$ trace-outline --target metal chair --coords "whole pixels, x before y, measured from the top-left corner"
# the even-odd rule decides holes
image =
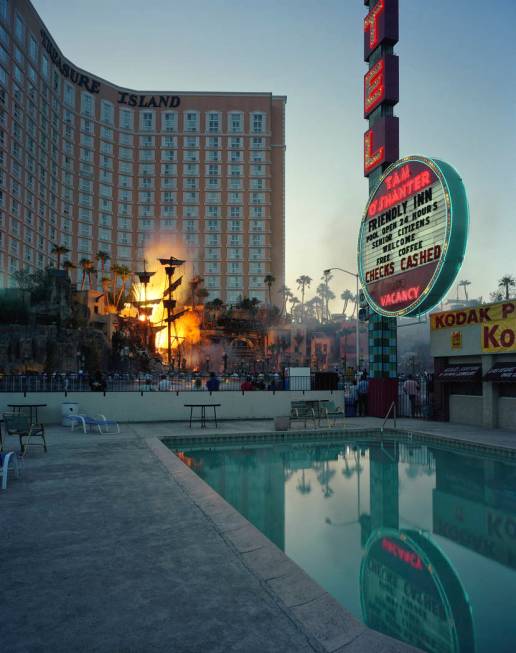
[[[19,438],[21,455],[24,456],[31,444],[31,439],[35,437],[41,438],[42,442],[40,446],[43,446],[45,452],[48,452],[45,436],[44,428],[43,424],[32,424],[30,420],[29,416],[21,414],[3,414],[5,429],[5,433]]]
[[[7,487],[8,473],[10,465],[13,468],[16,478],[19,478],[20,474],[20,469],[18,463],[17,454],[14,452],[7,452],[3,453],[0,453],[0,471],[1,487],[4,491]]]

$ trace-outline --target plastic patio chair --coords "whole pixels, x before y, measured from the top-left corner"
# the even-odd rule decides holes
[[[10,435],[19,438],[21,455],[24,456],[32,442],[32,438],[37,437],[42,439],[41,445],[46,453],[48,451],[45,437],[45,433],[43,424],[35,424],[30,422],[29,416],[17,413],[15,414],[3,414],[6,435]]]
[[[20,468],[16,452],[4,452],[0,454],[0,469],[1,489],[4,490],[7,488],[8,474],[10,467],[14,470],[15,477],[18,478],[20,477]]]
[[[88,428],[96,428],[100,434],[115,433],[120,433],[120,428],[118,423],[113,420],[108,420],[104,415],[99,414],[94,417],[89,416],[85,414],[81,414],[77,415],[71,415],[67,416],[71,426],[71,431],[74,431],[77,425],[82,426],[83,432],[86,433]],[[109,430],[111,426],[116,430]],[[103,426],[105,430],[102,430]]]

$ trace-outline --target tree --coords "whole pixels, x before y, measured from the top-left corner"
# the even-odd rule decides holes
[[[101,263],[101,275],[103,279],[105,276],[105,266],[107,261],[111,258],[108,252],[107,252],[100,250],[96,253],[95,259]]]
[[[340,298],[344,302],[342,312],[343,315],[347,314],[346,313],[347,308],[350,301],[353,301],[354,297],[354,294],[349,290],[347,289],[341,293]]]
[[[82,271],[81,292],[84,288],[86,277],[88,277],[88,283],[91,290],[91,276],[94,265],[92,260],[86,258],[82,258],[79,262]]]
[[[271,292],[271,288],[274,282],[275,282],[275,278],[272,274],[267,274],[264,279],[264,282],[268,287],[269,305],[272,305]]]
[[[69,276],[72,269],[76,269],[77,266],[72,262],[68,260],[65,260],[63,263],[63,268],[67,273]]]
[[[62,245],[53,244],[52,247],[51,252],[57,256],[57,267],[58,271],[60,269],[61,257],[62,256],[68,253],[69,253],[70,250],[66,247]]]
[[[290,289],[286,285],[282,285],[277,291],[280,296],[282,301],[281,314],[286,316],[287,312],[287,301],[292,297],[292,293]]]
[[[499,280],[498,287],[505,289],[505,299],[507,302],[510,298],[509,293],[509,288],[513,288],[516,284],[515,278],[511,275],[505,275]]]
[[[458,285],[464,288],[465,298],[467,302],[468,300],[468,294],[467,287],[472,284],[471,283],[469,280],[461,280]]]
[[[317,288],[317,295],[321,301],[321,314],[320,321],[329,321],[329,301],[335,299],[335,295],[326,283],[321,283]]]
[[[132,273],[130,269],[126,265],[118,266],[118,273],[120,276],[122,283],[117,299],[115,304],[118,310],[120,309],[120,302],[126,289],[126,282],[130,277]]]
[[[304,302],[306,288],[309,288],[312,280],[308,275],[302,275],[296,279],[296,283],[299,290],[301,290],[301,309],[302,319],[304,319],[305,311],[305,300]]]

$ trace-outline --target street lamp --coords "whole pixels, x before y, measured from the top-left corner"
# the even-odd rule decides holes
[[[343,272],[352,276],[356,278],[356,303],[355,301],[356,319],[356,371],[358,375],[360,357],[359,356],[360,354],[359,345],[359,325],[358,312],[359,290],[359,274],[343,269],[339,267],[333,267],[323,271],[323,274],[326,275],[333,271],[337,270]]]

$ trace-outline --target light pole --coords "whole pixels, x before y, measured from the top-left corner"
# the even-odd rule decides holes
[[[359,339],[359,325],[358,312],[359,290],[359,277],[358,273],[354,273],[350,271],[343,269],[339,267],[333,267],[322,271],[325,276],[332,271],[337,270],[345,273],[355,277],[356,281],[356,296],[355,303],[356,317],[355,315],[356,323],[356,371],[358,374],[359,366],[360,356]]]

